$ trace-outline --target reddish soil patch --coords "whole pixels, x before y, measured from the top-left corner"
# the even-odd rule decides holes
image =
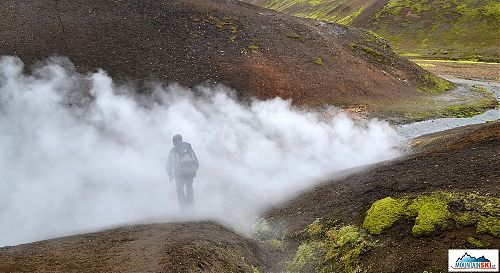
[[[67,56],[74,62],[77,70],[84,73],[102,68],[119,80],[175,82],[188,86],[209,83],[223,83],[235,89],[241,97],[257,96],[261,98],[272,98],[276,96],[293,99],[295,104],[314,106],[325,104],[350,105],[373,100],[407,98],[421,95],[415,90],[420,86],[434,84],[424,80],[428,73],[414,64],[394,54],[383,40],[379,40],[363,31],[343,26],[302,19],[264,9],[238,1],[214,0],[142,1],[137,0],[115,1],[82,0],[70,1],[37,0],[8,0],[0,2],[0,10],[4,11],[0,19],[0,55],[17,55],[29,66],[52,56]],[[315,63],[318,57],[322,59],[322,64]]]
[[[415,60],[416,63],[423,64],[424,66],[423,68],[429,71],[438,75],[455,77],[469,79],[479,79],[493,81],[500,81],[500,64],[486,63],[476,63],[454,62],[448,62],[427,60],[423,61],[419,60]]]

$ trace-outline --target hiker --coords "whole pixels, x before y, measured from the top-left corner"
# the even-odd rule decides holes
[[[169,181],[173,181],[175,179],[178,201],[182,208],[194,205],[193,180],[199,167],[199,163],[195,153],[190,144],[183,141],[181,134],[175,134],[172,139],[174,147],[169,152],[167,163],[167,170],[169,177]]]

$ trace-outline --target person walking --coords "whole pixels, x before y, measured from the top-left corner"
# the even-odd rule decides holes
[[[169,182],[175,180],[178,202],[182,208],[189,207],[194,205],[194,201],[193,180],[196,176],[199,167],[199,163],[196,155],[190,143],[184,142],[180,134],[173,135],[172,141],[174,146],[169,153],[167,163],[167,170],[169,178]]]

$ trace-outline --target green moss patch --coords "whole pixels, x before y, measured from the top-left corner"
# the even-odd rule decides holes
[[[306,230],[307,234],[310,236],[319,236],[323,234],[324,232],[324,227],[320,220],[321,219],[317,219],[312,223],[310,224]]]
[[[324,242],[312,241],[314,242],[309,242],[303,243],[299,246],[292,260],[288,263],[287,267],[288,271],[293,273],[306,272],[313,272],[322,264],[325,253],[326,246],[325,246]]]
[[[436,76],[430,73],[427,73],[423,75],[424,85],[419,88],[422,91],[426,93],[433,94],[437,94],[442,93],[455,87],[455,86],[456,85],[449,81],[442,78]]]
[[[274,250],[280,251],[284,251],[285,249],[285,242],[284,244],[283,240],[276,239],[273,239],[266,241]]]
[[[408,10],[416,15],[420,15],[422,12],[431,10],[431,6],[429,5],[428,0],[390,0],[383,8],[380,13],[387,13],[395,16],[399,15],[404,11]]]
[[[441,110],[441,114],[446,117],[457,117],[461,118],[470,117],[480,114],[489,109],[495,108],[498,103],[495,97],[489,92],[487,88],[481,85],[475,85],[471,88],[473,92],[482,93],[484,97],[476,99],[473,103],[467,103],[452,105]]]
[[[432,196],[428,196],[420,197],[413,201],[408,208],[410,218],[415,212],[417,215],[415,220],[415,224],[412,229],[412,233],[417,236],[426,235],[430,235],[438,228],[442,229],[446,227],[447,220],[449,217],[449,213],[447,209],[447,199],[442,196],[436,195]]]
[[[350,25],[362,14],[366,17],[356,26],[373,31],[388,39],[397,53],[410,53],[414,57],[452,59],[466,59],[498,62],[500,58],[497,47],[498,41],[498,25],[500,21],[500,3],[496,0],[471,1],[467,0],[446,0],[440,1],[418,0],[390,0],[382,7],[374,9],[374,5],[360,1],[332,0],[266,0],[260,2],[261,6],[299,17],[316,19]]]
[[[406,206],[406,201],[389,197],[376,201],[368,211],[368,214],[363,223],[363,227],[368,230],[372,234],[379,234],[385,229],[391,226],[398,220],[401,218],[403,211]]]
[[[230,17],[221,18],[213,16],[210,15],[203,19],[202,23],[205,24],[210,24],[215,26],[219,29],[224,32],[228,32],[229,38],[231,42],[235,43],[237,39],[239,31],[239,27],[236,20],[234,18]]]
[[[472,117],[476,115],[480,114],[487,110],[496,107],[496,102],[489,99],[481,99],[474,105],[463,104],[453,105],[448,107],[441,111],[442,115],[446,117],[454,117],[463,118]]]
[[[491,0],[477,1],[460,0],[436,2],[424,0],[411,1],[407,0],[391,0],[385,6],[372,16],[370,24],[363,26],[380,34],[392,42],[398,52],[409,52],[416,53],[429,58],[489,60],[498,62],[498,50],[494,50],[497,41],[498,32],[495,28],[500,19],[499,7],[498,1]]]
[[[355,43],[352,43],[349,45],[353,51],[357,51],[364,52],[364,54],[369,56],[372,59],[374,59],[378,61],[382,61],[383,59],[383,54],[377,50],[373,48],[364,45],[360,45]]]
[[[293,33],[289,33],[285,35],[286,37],[300,42],[304,42],[305,41],[303,37],[297,34]]]
[[[295,255],[287,265],[288,272],[302,273],[300,272],[315,272],[324,273],[329,272],[349,273],[360,272],[360,265],[359,258],[361,254],[376,246],[375,240],[361,228],[351,225],[326,229],[318,220],[308,226],[307,233],[313,231],[314,237],[310,237],[303,243],[298,248]]]
[[[477,224],[477,230],[476,228],[477,233],[481,234],[485,233],[486,234],[490,234],[496,237],[500,237],[500,219],[497,215],[497,217],[491,216],[481,216]]]
[[[487,248],[489,247],[489,243],[483,241],[475,237],[468,237],[467,240],[468,245],[473,248],[479,248],[479,249],[483,248]]]
[[[249,49],[253,52],[255,52],[259,50],[261,48],[257,45],[251,45],[247,47],[249,48],[247,49]]]
[[[401,219],[407,219],[416,220],[412,228],[412,234],[416,236],[431,235],[437,230],[443,230],[454,227],[475,225],[477,234],[482,233],[500,237],[500,198],[488,197],[472,194],[435,192],[429,195],[422,195],[411,198],[407,197],[403,198],[394,198],[388,197],[374,202],[368,211],[363,223],[363,227],[371,234],[379,234],[391,226],[397,221]]]
[[[323,64],[323,59],[321,57],[317,57],[315,60],[315,64],[319,65],[323,65],[324,63]]]
[[[344,17],[339,20],[337,20],[337,23],[345,25],[350,25],[354,20],[357,17],[361,14],[364,9],[363,5],[362,7],[361,7],[353,13],[348,15]]]

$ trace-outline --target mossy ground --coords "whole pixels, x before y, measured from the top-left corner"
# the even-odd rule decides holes
[[[396,198],[388,197],[374,202],[368,211],[363,223],[363,227],[371,234],[380,234],[389,228],[396,222],[403,219],[407,219],[416,220],[412,228],[412,234],[416,236],[431,235],[437,230],[443,230],[455,227],[475,225],[477,234],[489,234],[496,237],[500,237],[500,198],[488,197],[475,194],[454,193],[440,192],[435,192],[431,194],[417,196],[410,199],[408,197],[402,198]]]
[[[267,0],[261,5],[267,8],[294,15],[299,17],[323,20],[325,21],[336,22],[347,25],[351,24],[355,18],[361,14],[365,7],[362,3],[354,3],[354,5],[345,0],[337,1],[339,0]],[[350,7],[345,8],[346,4]]]
[[[446,117],[465,118],[474,116],[482,113],[490,109],[495,109],[498,105],[498,101],[484,86],[478,85],[472,86],[463,86],[459,87],[461,91],[450,90],[445,92],[437,91],[428,91],[428,95],[410,100],[403,100],[395,101],[385,100],[378,103],[372,103],[372,107],[371,111],[381,113],[381,117],[390,117],[397,122],[403,121],[404,122],[419,121],[434,118],[442,118]]]
[[[483,248],[487,248],[491,245],[489,243],[485,242],[480,239],[471,236],[467,238],[467,242],[471,248],[479,248],[479,249]]]
[[[383,57],[383,53],[382,53],[375,49],[371,47],[364,45],[360,45],[355,43],[351,43],[350,46],[353,51],[360,51],[372,59],[378,61],[382,61]]]
[[[408,201],[404,200],[396,199],[389,197],[376,201],[367,212],[369,217],[366,218],[363,226],[372,234],[380,234],[384,230],[388,228],[393,225],[396,221],[400,219],[402,212]]]
[[[396,51],[400,53],[415,54],[427,58],[435,58],[490,61],[498,62],[500,58],[497,42],[498,38],[498,31],[497,26],[500,20],[500,4],[493,0],[482,1],[454,0],[443,1],[433,0],[420,0],[416,1],[402,0],[391,0],[383,8],[373,15],[370,21],[364,27],[374,31],[391,41]]]
[[[316,219],[306,230],[306,234],[307,240],[300,245],[297,250],[294,257],[289,261],[287,267],[288,271],[297,273],[304,272],[309,272],[328,273],[334,272],[351,273],[360,272],[361,266],[359,260],[360,255],[372,248],[376,246],[376,241],[362,229],[353,225],[329,228]]]
[[[454,117],[463,118],[472,117],[479,114],[483,113],[486,110],[492,108],[491,105],[490,100],[486,99],[484,99],[479,101],[476,105],[471,105],[463,104],[455,105],[448,107],[442,111],[443,116],[450,117]]]
[[[467,236],[459,239],[466,246],[473,248],[487,248],[491,246],[491,236],[500,237],[500,198],[470,193],[436,191],[428,194],[410,195],[400,198],[388,197],[375,201],[369,209],[361,227],[353,224],[349,225],[340,225],[335,221],[324,219],[317,219],[313,222],[299,235],[301,242],[292,258],[287,261],[287,272],[294,273],[310,272],[325,273],[339,272],[346,273],[365,272],[367,259],[374,253],[384,252],[382,248],[391,242],[388,236],[378,237],[380,233],[385,233],[394,225],[409,221],[413,223],[411,230],[415,240],[432,240],[439,237],[434,236],[438,231],[450,230],[454,232],[466,226]],[[470,235],[471,227],[475,227],[476,235]],[[425,267],[426,271],[435,267]]]
[[[275,250],[280,251],[284,251],[286,247],[286,246],[283,240],[276,239],[272,239],[267,241],[266,242]]]
[[[466,0],[390,0],[381,8],[374,10],[368,6],[375,1],[323,0],[269,0],[263,1],[262,6],[300,17],[317,19],[349,25],[354,23],[358,27],[376,32],[390,41],[397,53],[416,55],[423,58],[432,58],[477,60],[500,62],[500,51],[498,47],[498,25],[500,21],[500,3],[495,0],[474,1]],[[365,10],[369,10],[368,18],[361,21],[355,22]]]
[[[455,87],[455,86],[456,85],[449,81],[442,78],[436,76],[430,73],[426,73],[428,74],[424,74],[423,78],[424,78],[425,85],[420,87],[420,90],[426,93],[431,94],[439,94],[449,90]]]

